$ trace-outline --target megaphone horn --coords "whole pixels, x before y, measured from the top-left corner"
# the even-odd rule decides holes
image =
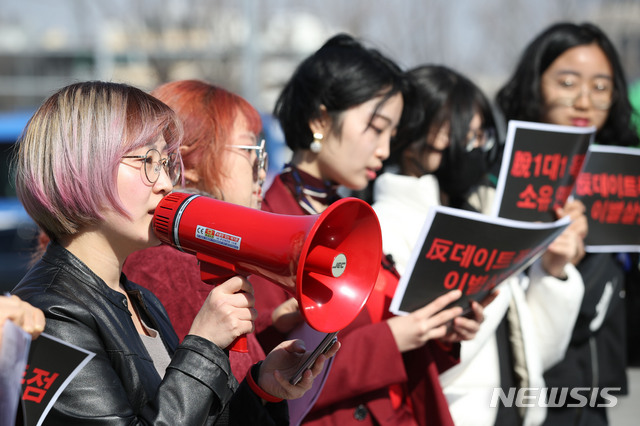
[[[310,326],[321,332],[330,333],[343,329],[358,315],[368,299],[378,275],[382,253],[381,231],[376,214],[366,202],[355,198],[345,198],[333,203],[320,215],[285,215],[266,212],[225,202],[201,195],[173,191],[162,199],[154,212],[153,229],[160,240],[185,252],[196,255],[200,263],[201,277],[204,282],[215,285],[235,275],[259,275],[282,287],[297,298],[303,317]]]

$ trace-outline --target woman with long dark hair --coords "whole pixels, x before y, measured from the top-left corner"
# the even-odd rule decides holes
[[[624,72],[613,44],[602,30],[593,24],[557,23],[547,28],[534,38],[525,49],[512,76],[496,95],[497,103],[506,120],[521,120],[573,126],[596,126],[595,142],[599,144],[628,146],[638,145],[638,138],[631,124],[632,109],[627,94],[627,85]],[[586,387],[595,392],[604,387],[620,388],[626,394],[626,346],[624,290],[626,267],[637,268],[637,263],[621,262],[626,256],[613,253],[589,253],[577,265],[585,284],[585,294],[569,347],[563,361],[545,374],[546,386],[568,388]],[[605,403],[599,394],[595,402],[584,407],[570,396],[562,407],[549,407],[547,421],[549,425],[566,425],[607,424]]]

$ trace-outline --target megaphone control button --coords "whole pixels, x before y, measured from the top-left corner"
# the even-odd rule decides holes
[[[344,272],[346,270],[347,260],[346,256],[342,253],[340,253],[334,258],[332,266],[332,275],[336,278],[340,277]]]

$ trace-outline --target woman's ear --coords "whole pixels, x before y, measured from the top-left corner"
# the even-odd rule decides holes
[[[200,177],[198,172],[194,169],[185,169],[184,171],[185,185],[191,187],[197,187],[200,180]]]
[[[193,145],[180,145],[178,149],[179,149],[180,155],[184,157],[185,156],[189,155],[189,153],[196,147]]]
[[[326,108],[324,105],[320,105],[319,109],[319,113],[317,117],[313,118],[309,121],[309,127],[312,133],[318,133],[323,135],[327,135],[331,128],[331,120],[328,113]]]
[[[200,180],[199,172],[196,169],[185,166],[183,170],[183,174],[185,179],[185,185],[189,187],[197,187]],[[194,146],[189,146],[183,145],[178,148],[180,153],[183,158],[189,154],[194,148]]]

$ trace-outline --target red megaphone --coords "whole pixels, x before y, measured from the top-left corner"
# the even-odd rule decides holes
[[[303,317],[310,326],[321,332],[330,333],[343,329],[358,315],[371,294],[378,275],[382,253],[381,231],[376,214],[366,202],[355,198],[346,198],[333,203],[320,215],[285,215],[271,213],[237,205],[200,195],[178,192],[172,192],[163,198],[156,208],[152,222],[155,233],[161,241],[182,251],[196,255],[199,261],[202,281],[215,285],[235,275],[259,275],[279,285],[297,298]],[[246,352],[246,348],[235,347],[231,350]]]

